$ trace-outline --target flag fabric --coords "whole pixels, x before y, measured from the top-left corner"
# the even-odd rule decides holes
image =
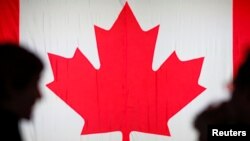
[[[42,59],[46,66],[41,79],[40,85],[43,96],[42,101],[35,106],[33,123],[22,122],[21,126],[23,133],[23,138],[27,141],[50,141],[54,140],[67,141],[94,141],[98,140],[107,141],[127,140],[134,141],[144,140],[149,141],[155,140],[160,141],[194,141],[197,137],[197,133],[193,127],[193,121],[196,115],[205,108],[208,104],[221,101],[229,98],[227,87],[243,58],[245,50],[244,46],[250,41],[249,15],[250,3],[246,0],[156,0],[152,1],[138,0],[107,0],[103,1],[71,0],[0,0],[0,42],[11,41],[26,45],[28,49],[35,53]],[[104,125],[88,125],[92,119],[87,119],[88,114],[79,112],[77,106],[70,105],[72,98],[66,91],[65,96],[61,96],[63,88],[56,91],[48,85],[56,80],[69,76],[63,76],[70,73],[60,73],[60,67],[65,66],[66,72],[80,65],[70,66],[74,64],[67,60],[77,57],[77,50],[86,58],[96,71],[95,77],[103,67],[100,48],[104,44],[108,47],[115,44],[119,50],[119,41],[124,46],[130,46],[131,42],[150,43],[151,38],[136,38],[137,29],[133,30],[134,23],[138,23],[140,32],[157,35],[151,45],[154,47],[151,65],[152,70],[157,72],[175,53],[180,62],[186,62],[197,59],[202,58],[197,81],[197,85],[204,88],[172,115],[165,124],[170,134],[158,134],[158,129],[145,129],[131,130],[128,139],[124,139],[122,130],[110,130],[109,132],[84,132],[83,128],[87,128],[91,131]],[[188,98],[189,91],[179,97],[170,96],[180,100],[175,102],[169,101],[172,105],[165,104],[171,107],[177,106]],[[119,27],[127,27],[121,32],[115,33],[112,38],[106,37],[110,31],[115,31],[119,20]],[[129,11],[123,10],[127,7],[135,18],[136,22],[128,15]],[[181,84],[172,88],[181,90],[186,84]],[[60,57],[67,61],[63,63],[57,60],[52,61]],[[135,101],[129,108],[141,103],[140,101]],[[91,71],[86,71],[86,78],[90,78]],[[79,87],[83,87],[93,80],[88,80]],[[172,84],[178,84],[183,80],[176,79]],[[163,116],[170,111],[164,111],[157,116]],[[87,109],[88,100],[81,104]],[[104,128],[117,129],[111,124]],[[126,52],[128,48],[121,48],[121,53]],[[111,60],[110,65],[114,65],[117,60]],[[150,121],[140,128],[146,128]],[[108,113],[108,118],[116,113]],[[152,85],[145,85],[146,89]],[[135,123],[141,119],[137,117]],[[185,72],[189,68],[181,70]],[[107,57],[110,52],[106,51]],[[190,74],[191,78],[196,76]],[[131,124],[120,124],[129,126]],[[145,50],[141,50],[142,55]],[[77,73],[82,72],[78,69]],[[94,104],[92,106],[99,106]]]
[[[19,0],[15,0],[11,1],[1,0],[0,3],[1,14],[0,19],[0,42],[9,41],[17,43],[19,42]]]

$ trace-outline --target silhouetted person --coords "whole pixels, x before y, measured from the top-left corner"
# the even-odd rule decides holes
[[[40,74],[43,68],[43,65],[40,59],[32,53],[26,50],[21,46],[14,44],[9,43],[7,44],[0,44],[0,136],[0,140],[13,141],[21,141],[21,135],[19,131],[19,123],[20,119],[25,119],[29,120],[31,117],[32,108],[35,103],[37,99],[41,98],[39,90],[38,82],[39,80]]]
[[[231,98],[229,101],[223,102],[219,105],[217,106],[211,105],[197,116],[194,122],[194,126],[197,130],[199,134],[199,141],[207,141],[208,134],[207,131],[208,125],[250,125],[250,53],[249,51],[246,55],[245,61],[243,63],[240,67],[238,72],[235,77],[233,81],[233,88]]]

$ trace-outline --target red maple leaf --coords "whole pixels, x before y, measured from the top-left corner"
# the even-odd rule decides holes
[[[202,58],[181,62],[174,52],[161,66],[157,71],[152,71],[152,61],[159,25],[148,31],[142,31],[128,4],[126,3],[118,18],[110,30],[105,30],[96,26],[95,28],[98,50],[101,65],[100,69],[96,70],[84,55],[77,48],[73,58],[66,58],[51,54],[49,56],[54,76],[54,81],[47,85],[50,89],[80,115],[86,121],[81,134],[86,134],[117,131],[121,131],[123,135],[123,141],[129,141],[129,135],[131,131],[136,131],[170,136],[170,132],[167,126],[169,119],[200,94],[205,88],[199,86],[198,81],[203,61]]]

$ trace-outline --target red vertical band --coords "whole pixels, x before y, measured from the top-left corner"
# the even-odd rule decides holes
[[[10,41],[12,42],[19,43],[19,0],[0,0],[0,42]]]
[[[250,45],[250,1],[248,0],[234,0],[233,3],[233,63],[234,75],[236,74],[238,69],[240,65],[244,59],[245,53],[250,46],[246,46],[249,45]]]

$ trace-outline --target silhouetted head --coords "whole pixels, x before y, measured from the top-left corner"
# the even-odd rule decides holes
[[[17,44],[8,43],[4,44],[0,44],[0,109],[8,110],[14,114],[19,118],[24,118],[29,119],[31,115],[32,108],[36,100],[41,97],[38,86],[39,77],[42,70],[43,69],[43,65],[40,59],[32,53],[28,51],[22,46]]]
[[[248,111],[250,111],[250,107],[249,109],[250,103],[250,50],[247,52],[246,52],[244,61],[243,62],[239,68],[239,69],[233,81],[233,90],[232,99],[231,101],[236,103],[238,104],[245,105],[244,108],[248,108]]]
[[[249,89],[250,91],[250,50],[246,53],[245,58],[245,60],[244,61],[240,67],[233,82],[234,88],[236,90],[241,89],[239,90],[244,89]]]

